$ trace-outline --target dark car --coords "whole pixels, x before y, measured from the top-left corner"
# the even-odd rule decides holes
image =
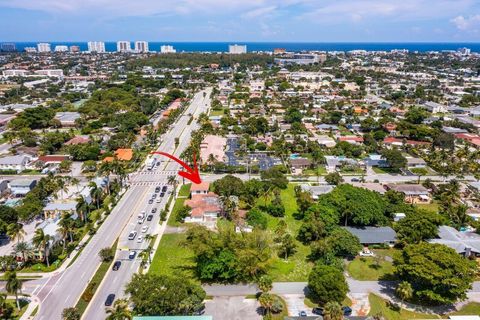
[[[121,265],[121,261],[118,261],[114,262],[112,269],[113,271],[117,271],[120,267]]]
[[[307,313],[304,311],[300,311],[299,314],[300,317],[307,317]]]
[[[154,193],[152,196],[152,199],[155,199],[157,196],[158,195]]]
[[[162,188],[162,192],[166,192],[167,190],[167,186],[163,186]]]
[[[113,302],[115,299],[115,294],[109,294],[107,297],[106,301],[105,302],[105,306],[112,306]]]
[[[136,255],[136,251],[133,251],[133,250],[129,252],[129,256],[128,256],[130,260],[133,260],[134,259]]]
[[[152,208],[151,213],[156,213],[157,212],[157,208]]]
[[[151,214],[147,216],[146,220],[148,221],[152,221],[153,217],[153,215]]]
[[[164,197],[165,193],[163,192],[161,193],[160,194],[159,196],[161,197]]]
[[[312,309],[312,313],[318,315],[322,315],[322,317],[324,312],[323,308],[319,307],[316,307]]]
[[[155,193],[159,193],[161,189],[160,185],[159,187],[158,185],[155,189]]]
[[[148,201],[148,204],[153,204],[153,201],[155,200],[151,199]]]
[[[345,306],[343,307],[342,308],[342,309],[344,316],[350,316],[352,312],[352,309],[350,307],[346,306]]]

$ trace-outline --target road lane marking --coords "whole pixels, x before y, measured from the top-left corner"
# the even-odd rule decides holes
[[[66,304],[68,300],[69,299],[71,295],[70,293],[64,301]]]

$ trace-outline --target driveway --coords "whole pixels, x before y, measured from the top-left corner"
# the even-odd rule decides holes
[[[262,316],[257,312],[260,306],[256,299],[247,299],[243,296],[229,296],[225,297],[215,297],[211,300],[207,300],[205,304],[205,315],[211,315],[214,320],[222,320],[226,319],[233,320],[261,320]]]
[[[281,295],[281,296],[285,301],[287,305],[288,311],[289,316],[299,316],[300,311],[305,311],[309,316],[312,315],[312,309],[305,305],[304,300],[306,295],[302,294],[283,294],[285,295]]]

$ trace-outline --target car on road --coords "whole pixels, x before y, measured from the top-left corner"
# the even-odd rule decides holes
[[[343,306],[342,309],[344,316],[350,316],[352,314],[352,310],[351,308],[347,306]]]
[[[320,307],[316,307],[312,309],[312,313],[314,314],[323,316],[324,310],[324,309]]]
[[[115,261],[112,268],[113,271],[117,271],[120,267],[121,265],[121,261]]]
[[[157,212],[157,208],[155,206],[153,209],[152,207],[151,213],[156,213]]]
[[[146,225],[142,227],[141,231],[142,233],[146,233],[148,231],[149,227],[150,226],[146,226]]]
[[[300,311],[299,314],[300,317],[307,317],[307,313],[304,311]]]
[[[162,188],[162,192],[166,192],[168,188],[167,186],[163,186]]]
[[[107,297],[106,301],[105,302],[105,306],[109,307],[110,305],[111,307],[115,299],[115,294],[109,294]]]
[[[159,193],[161,189],[160,185],[159,187],[158,185],[155,189],[155,193]]]
[[[159,196],[161,197],[164,197],[165,193],[163,192],[161,193],[160,194]]]
[[[136,251],[133,251],[133,250],[129,252],[129,254],[128,258],[131,260],[132,260],[134,259],[136,255]]]
[[[143,241],[143,237],[141,234],[137,239],[137,243],[141,243]]]
[[[131,231],[129,234],[128,239],[130,240],[134,240],[137,234],[137,232],[135,231]]]
[[[140,219],[138,219],[138,224],[143,224],[145,220],[145,217],[144,217]]]
[[[148,204],[153,204],[154,199],[153,201],[153,199],[149,199]]]
[[[153,219],[153,215],[151,214],[147,216],[146,220],[148,221],[152,221]]]
[[[159,198],[161,197],[157,198],[156,203],[160,203],[161,202],[161,198]]]
[[[351,182],[360,182],[362,181],[358,178],[353,178],[352,177]]]
[[[154,195],[153,193],[151,198],[154,199],[158,196],[157,195],[155,192]]]

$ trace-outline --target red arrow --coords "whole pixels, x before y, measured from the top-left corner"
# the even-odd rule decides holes
[[[181,165],[187,170],[185,171],[179,171],[178,174],[184,178],[185,178],[191,181],[196,184],[200,184],[202,181],[200,177],[199,172],[196,161],[196,154],[194,153],[193,155],[194,167],[193,169],[189,166],[183,161],[176,157],[170,154],[163,152],[159,151],[155,151],[150,153],[155,154],[163,155],[177,162]]]

